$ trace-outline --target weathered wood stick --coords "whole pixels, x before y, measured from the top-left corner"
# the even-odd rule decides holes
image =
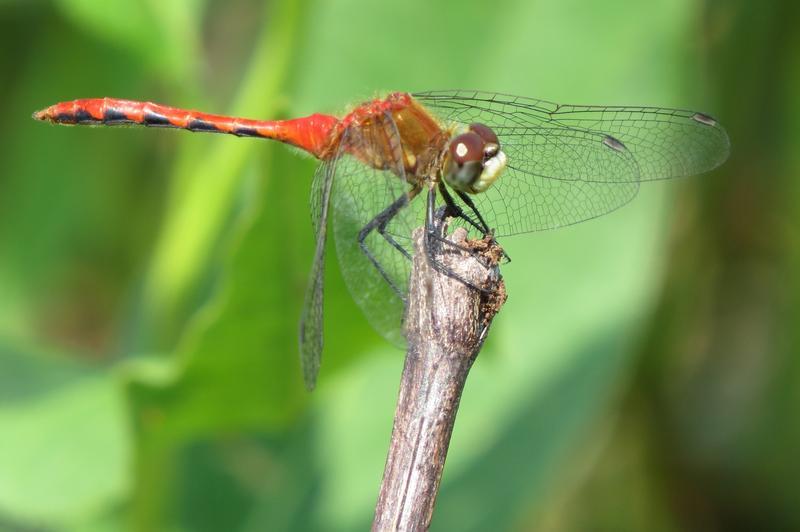
[[[460,399],[468,373],[486,337],[491,321],[505,300],[506,292],[497,266],[503,251],[493,239],[466,241],[466,231],[458,229],[446,239],[460,246],[475,250],[471,253],[446,244],[437,246],[435,255],[442,265],[485,291],[478,291],[433,269],[426,258],[424,231],[419,228],[414,234],[415,249],[406,314],[406,333],[408,348],[400,388],[391,441],[372,529],[376,531],[423,531],[429,527]]]

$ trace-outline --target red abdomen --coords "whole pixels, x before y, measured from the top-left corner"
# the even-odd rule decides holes
[[[289,120],[265,121],[202,113],[197,111],[175,108],[153,103],[110,98],[82,99],[56,104],[34,114],[34,118],[60,124],[101,125],[137,125],[183,129],[196,132],[210,132],[231,134],[238,136],[274,139],[296,146],[319,158],[324,156],[339,121],[336,117],[322,114],[314,114],[307,117]]]

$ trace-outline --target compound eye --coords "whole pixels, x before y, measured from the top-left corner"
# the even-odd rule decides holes
[[[481,137],[487,144],[493,144],[499,146],[499,140],[497,136],[491,128],[483,124],[479,123],[473,123],[469,125],[469,130],[475,133]]]
[[[482,162],[484,154],[485,141],[476,132],[468,132],[454,137],[450,144],[449,149],[452,160],[456,163],[459,168],[470,162]]]

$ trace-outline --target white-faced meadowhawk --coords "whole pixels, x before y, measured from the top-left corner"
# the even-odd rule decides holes
[[[300,323],[300,352],[306,386],[314,388],[323,347],[323,279],[326,237],[330,222],[345,281],[373,326],[389,338],[401,342],[400,330],[412,254],[411,231],[424,223],[429,251],[439,238],[432,226],[433,212],[441,209],[476,236],[501,237],[571,225],[609,213],[629,202],[637,193],[640,182],[687,176],[713,170],[727,159],[730,141],[724,129],[706,113],[653,107],[563,105],[541,100],[487,92],[458,90],[392,94],[359,105],[342,117],[320,114],[289,120],[264,121],[209,114],[151,103],[109,98],[83,99],[59,103],[33,114],[34,118],[61,124],[102,125],[141,125],[273,139],[296,146],[322,161],[313,180],[310,203],[317,244]],[[414,201],[426,190],[428,201]]]

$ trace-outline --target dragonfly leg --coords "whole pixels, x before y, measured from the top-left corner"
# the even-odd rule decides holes
[[[476,224],[463,210],[459,205],[455,203],[448,190],[440,183],[440,189],[446,204],[437,210],[434,218],[443,220],[447,216],[457,217],[467,221],[471,224],[486,237],[492,234],[490,230],[472,201],[467,198],[465,202],[475,213],[478,217],[482,226]],[[474,253],[473,249],[458,245],[438,234],[434,233],[431,237],[438,242],[470,253]],[[489,268],[490,264],[482,257],[476,257],[485,267]],[[509,263],[510,260],[503,250],[503,255]]]
[[[488,225],[472,200],[469,195],[461,191],[456,191],[457,194],[462,201],[470,208],[477,218],[482,228],[484,235],[488,235],[491,231]]]
[[[377,259],[369,249],[366,243],[366,239],[369,234],[375,230],[390,244],[410,260],[410,256],[407,250],[400,245],[393,237],[386,232],[386,227],[397,214],[403,208],[419,193],[421,187],[416,187],[407,193],[403,194],[377,215],[360,230],[358,236],[358,242],[361,250],[385,280],[405,303],[405,294],[388,275]]]
[[[438,272],[465,285],[474,290],[485,293],[491,292],[484,288],[479,287],[443,264],[436,258],[435,253],[434,243],[439,246],[443,244],[477,255],[476,251],[462,246],[444,238],[443,231],[444,226],[443,221],[449,214],[450,209],[447,205],[441,210],[437,211],[435,207],[435,188],[431,187],[428,192],[428,199],[426,220],[425,241],[426,256],[429,264]]]
[[[456,192],[461,199],[473,212],[476,216],[483,227],[484,236],[490,235],[492,232],[485,221],[477,207],[472,200],[469,195],[461,191]],[[505,260],[504,263],[509,263],[511,259],[506,252],[502,249],[502,255]],[[491,239],[495,242],[493,234]]]
[[[387,225],[393,218],[400,209],[399,209],[390,216],[385,217],[377,227],[376,229],[381,236],[401,253],[410,261],[412,258],[408,251],[398,243],[396,241],[392,235],[386,232]],[[421,186],[416,186],[408,192],[408,194],[403,196],[406,200],[401,209],[417,196],[421,189]],[[398,201],[403,198],[402,197],[397,199]]]
[[[474,206],[471,201],[465,203],[472,208],[473,212],[477,214],[479,222],[477,222],[471,217],[457,204],[455,202],[443,182],[440,181],[439,186],[440,192],[450,214],[454,217],[460,218],[468,223],[476,229],[485,235],[489,232],[488,227]]]

